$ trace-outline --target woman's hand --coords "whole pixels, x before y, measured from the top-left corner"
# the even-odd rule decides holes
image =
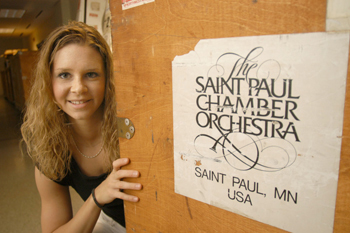
[[[126,165],[131,161],[127,158],[122,158],[114,161],[113,164],[113,170],[106,179],[106,180],[101,183],[95,190],[95,194],[97,202],[102,206],[111,202],[117,198],[127,201],[134,202],[138,202],[139,198],[135,196],[129,195],[123,192],[123,190],[141,190],[143,186],[139,183],[135,183],[123,181],[124,178],[135,178],[140,176],[140,172],[133,170],[122,170],[121,168]]]

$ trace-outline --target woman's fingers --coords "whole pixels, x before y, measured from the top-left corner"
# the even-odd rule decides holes
[[[117,198],[122,199],[126,201],[136,202],[140,199],[138,197],[125,193],[124,190],[140,190],[142,189],[142,185],[138,183],[133,183],[122,181],[121,181],[117,183],[115,189],[115,198]]]
[[[127,158],[120,158],[122,159],[118,159],[113,162],[113,167],[114,171],[117,171],[121,169],[121,167],[126,165],[129,164],[130,160]]]
[[[107,188],[111,201],[116,198],[121,199],[127,201],[136,202],[140,199],[138,197],[125,193],[124,190],[140,190],[142,189],[142,185],[140,183],[136,183],[118,180],[116,178],[114,181],[108,182],[108,188]],[[110,201],[106,202],[109,203]]]
[[[138,171],[134,170],[121,170],[122,167],[128,164],[129,164],[130,160],[127,158],[120,158],[122,159],[115,160],[113,163],[113,170],[111,174],[112,177],[116,179],[131,178],[135,178],[140,176],[140,174]]]
[[[123,181],[119,181],[118,183],[117,181],[114,187],[115,189],[124,190],[141,190],[142,186],[140,183],[134,183]]]
[[[111,172],[111,177],[112,175],[114,179],[120,180],[126,178],[136,178],[140,176],[140,173],[138,171],[132,170],[120,170],[116,171],[115,170],[112,174]]]
[[[139,201],[139,198],[135,196],[131,195],[121,192],[119,193],[117,198],[124,200],[124,201],[137,202]]]
[[[124,190],[140,190],[142,189],[142,185],[140,183],[136,183],[124,181],[120,180],[109,177],[95,189],[95,193],[96,197],[100,204],[104,205],[105,204],[109,203],[112,201],[116,198],[122,199],[126,201],[136,202],[139,200],[138,197],[124,193]]]
[[[123,159],[118,159],[113,162],[113,169],[112,171],[104,182],[96,188],[95,193],[97,197],[101,199],[102,204],[110,203],[112,201],[117,198],[127,201],[134,202],[138,202],[139,198],[135,196],[127,194],[122,190],[142,190],[142,184],[123,180],[123,179],[128,178],[136,178],[140,176],[140,172],[133,170],[128,170],[120,169],[131,162],[128,158],[121,158]]]

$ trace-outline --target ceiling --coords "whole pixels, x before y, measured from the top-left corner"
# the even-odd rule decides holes
[[[13,33],[9,34],[0,33],[0,37],[15,37],[28,36],[38,27],[53,14],[55,7],[59,7],[58,4],[59,0],[0,0],[0,9],[21,9],[26,10],[24,14],[21,19],[15,18],[0,18],[0,28],[14,28]]]

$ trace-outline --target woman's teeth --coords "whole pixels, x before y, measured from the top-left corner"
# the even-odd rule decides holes
[[[76,104],[82,104],[86,101],[70,101],[71,103]]]

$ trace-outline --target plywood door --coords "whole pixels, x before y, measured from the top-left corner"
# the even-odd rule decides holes
[[[151,3],[123,11],[121,7],[122,0],[109,0],[112,16],[112,32],[115,74],[117,90],[118,117],[127,117],[134,123],[136,130],[135,136],[131,140],[121,139],[120,151],[122,156],[131,158],[130,168],[139,170],[142,174],[138,181],[143,184],[143,191],[133,193],[141,198],[140,203],[126,203],[126,222],[128,232],[282,232],[282,230],[270,226],[174,193],[172,94],[172,71],[171,63],[175,56],[185,54],[192,50],[200,39],[211,38],[249,36],[324,31],[327,1],[323,0],[306,1],[302,0],[280,0],[276,1],[258,0],[157,0]],[[350,232],[350,161],[350,135],[349,88],[348,86],[346,105],[342,153],[334,232]]]

